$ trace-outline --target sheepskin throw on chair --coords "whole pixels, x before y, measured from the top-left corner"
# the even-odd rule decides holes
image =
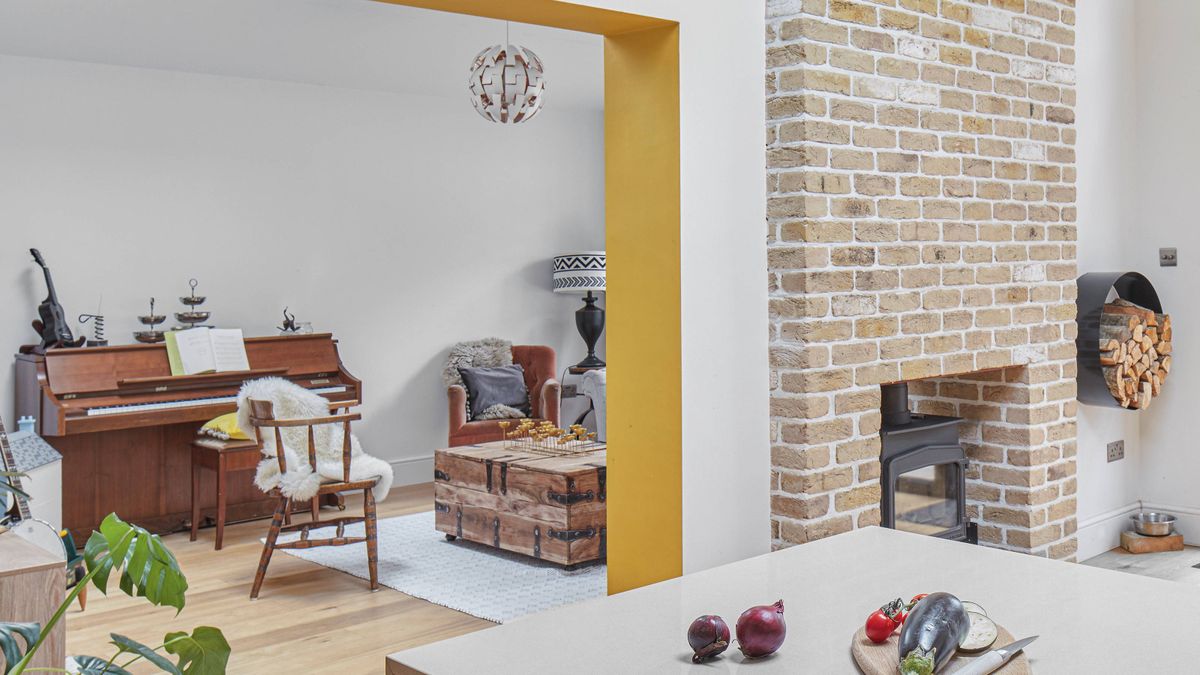
[[[262,450],[264,458],[257,466],[255,485],[265,493],[278,487],[284,495],[296,500],[308,500],[315,496],[322,480],[342,480],[342,460],[343,428],[339,423],[313,427],[317,462],[315,472],[308,460],[307,427],[287,428],[280,429],[288,472],[280,477],[274,433],[262,433]],[[248,381],[242,387],[238,396],[238,425],[249,432],[253,428],[250,422],[248,399],[271,401],[276,419],[302,419],[329,416],[329,400],[285,379],[272,377]],[[350,481],[379,476],[379,480],[372,491],[376,500],[381,501],[387,496],[393,481],[392,467],[388,462],[364,453],[357,437],[351,434],[352,454],[350,472]]]

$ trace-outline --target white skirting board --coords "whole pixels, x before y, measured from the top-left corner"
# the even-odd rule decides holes
[[[1079,522],[1077,533],[1078,547],[1077,560],[1084,561],[1120,546],[1120,532],[1130,528],[1129,516],[1138,511],[1138,502],[1133,502]]]
[[[1081,521],[1077,532],[1078,544],[1077,560],[1083,561],[1120,546],[1120,532],[1133,528],[1128,518],[1140,509],[1173,515],[1177,518],[1176,530],[1183,535],[1186,545],[1200,546],[1200,508],[1149,502],[1135,502]]]
[[[431,454],[422,456],[391,461],[394,473],[393,490],[395,487],[433,482],[434,456]]]

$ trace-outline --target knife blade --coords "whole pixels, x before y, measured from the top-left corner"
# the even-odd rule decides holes
[[[953,671],[953,675],[986,675],[995,671],[1004,665],[1039,636],[1035,635],[1012,643],[1004,647],[994,649],[974,659],[960,669]]]

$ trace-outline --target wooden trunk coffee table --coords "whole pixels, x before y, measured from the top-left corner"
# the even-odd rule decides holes
[[[494,442],[436,450],[435,454],[435,496],[436,528],[451,540],[459,538],[569,566],[606,557],[606,445],[595,443],[580,451],[557,455],[525,449],[513,442]]]

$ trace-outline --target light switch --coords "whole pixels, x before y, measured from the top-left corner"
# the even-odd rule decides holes
[[[1177,266],[1177,249],[1172,247],[1173,248],[1160,248],[1159,251],[1160,266],[1165,267],[1172,267]]]

